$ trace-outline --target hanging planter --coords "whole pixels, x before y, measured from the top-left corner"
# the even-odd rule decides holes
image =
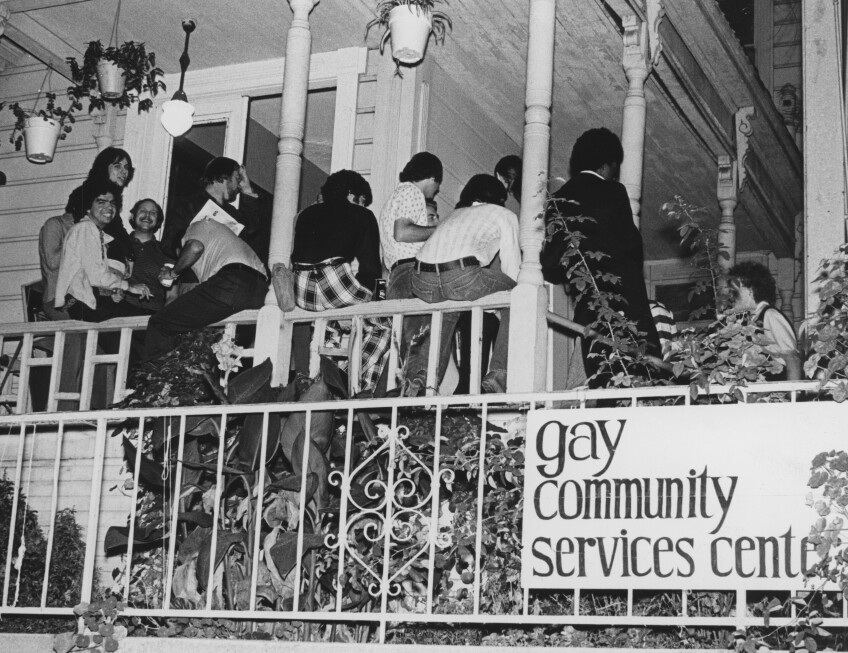
[[[383,26],[385,30],[380,43],[380,52],[384,51],[386,42],[390,39],[392,55],[398,66],[402,64],[408,66],[416,64],[423,58],[431,32],[437,44],[443,44],[446,33],[452,26],[450,19],[447,15],[434,9],[435,5],[444,0],[381,0],[377,7],[377,17],[368,23],[366,30],[366,36],[372,27],[379,25]]]
[[[9,109],[15,117],[15,123],[10,137],[10,141],[18,151],[25,145],[27,160],[34,163],[47,163],[53,160],[58,139],[64,139],[71,130],[71,125],[75,120],[72,112],[81,107],[78,103],[72,102],[71,107],[66,110],[55,105],[56,96],[54,93],[45,93],[47,101],[45,107],[41,109],[36,109],[40,95],[36,99],[36,106],[32,109],[23,109],[18,102],[9,105]]]
[[[160,79],[163,73],[155,64],[155,53],[147,53],[144,44],[131,41],[124,43],[118,47],[103,47],[100,41],[91,41],[84,54],[82,66],[73,57],[68,59],[74,84],[68,91],[70,96],[79,101],[87,97],[89,101],[89,112],[93,109],[104,109],[106,101],[124,109],[137,102],[139,112],[146,111],[152,107],[152,97],[156,96],[160,90],[165,90],[165,85]],[[142,94],[146,95],[144,100],[139,99]]]
[[[125,87],[126,78],[121,68],[113,61],[105,59],[100,59],[97,64],[97,76],[100,93],[103,98],[109,100],[115,100],[123,96]]]

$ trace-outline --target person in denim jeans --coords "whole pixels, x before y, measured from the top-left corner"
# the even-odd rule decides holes
[[[436,227],[435,231],[417,254],[411,281],[413,294],[429,304],[451,300],[470,301],[514,287],[520,265],[520,252],[518,244],[518,219],[514,213],[504,208],[507,192],[501,182],[493,175],[474,175],[463,190],[456,210]],[[490,368],[482,383],[484,392],[505,392],[509,325],[509,309],[502,309],[500,326],[490,361]],[[407,395],[413,396],[421,393],[426,383],[429,337],[412,347],[407,366]],[[441,379],[450,358],[452,338],[460,312],[443,314],[437,381]],[[499,253],[501,260],[501,272],[487,267]]]

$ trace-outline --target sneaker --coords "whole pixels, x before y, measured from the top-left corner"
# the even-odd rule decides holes
[[[506,392],[506,385],[507,375],[505,370],[493,370],[486,374],[481,383],[481,389],[483,393],[492,394],[501,394]]]

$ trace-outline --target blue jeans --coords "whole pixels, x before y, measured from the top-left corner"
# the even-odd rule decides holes
[[[414,271],[412,275],[412,290],[414,295],[428,303],[437,303],[450,300],[459,301],[472,301],[497,292],[514,288],[516,282],[501,272],[477,266],[469,268],[452,270],[443,273]],[[490,361],[489,372],[505,370],[507,366],[509,321],[509,309],[501,309],[501,322]],[[437,382],[441,380],[449,360],[454,331],[462,312],[443,313]],[[407,378],[426,376],[429,353],[429,336],[418,346],[412,348],[407,369]]]
[[[415,297],[412,288],[412,278],[414,271],[414,262],[406,262],[395,266],[391,271],[388,279],[386,300],[401,299],[410,299]],[[402,361],[407,361],[408,352],[413,339],[428,323],[427,317],[420,315],[410,315],[403,318],[400,348],[400,357]]]

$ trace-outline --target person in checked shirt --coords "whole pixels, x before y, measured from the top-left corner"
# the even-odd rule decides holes
[[[462,191],[456,210],[439,224],[417,254],[412,277],[412,290],[415,296],[430,304],[448,300],[471,301],[515,286],[520,264],[517,215],[504,207],[508,191],[495,176],[482,174],[471,178]],[[509,309],[502,309],[500,326],[491,357],[489,370],[482,382],[483,392],[505,392],[509,325]],[[407,370],[407,396],[421,394],[426,383],[429,342],[425,341],[411,348]],[[443,315],[438,375],[441,380],[449,359],[453,333],[461,313],[454,312]],[[501,263],[501,272],[487,267],[499,252]]]

